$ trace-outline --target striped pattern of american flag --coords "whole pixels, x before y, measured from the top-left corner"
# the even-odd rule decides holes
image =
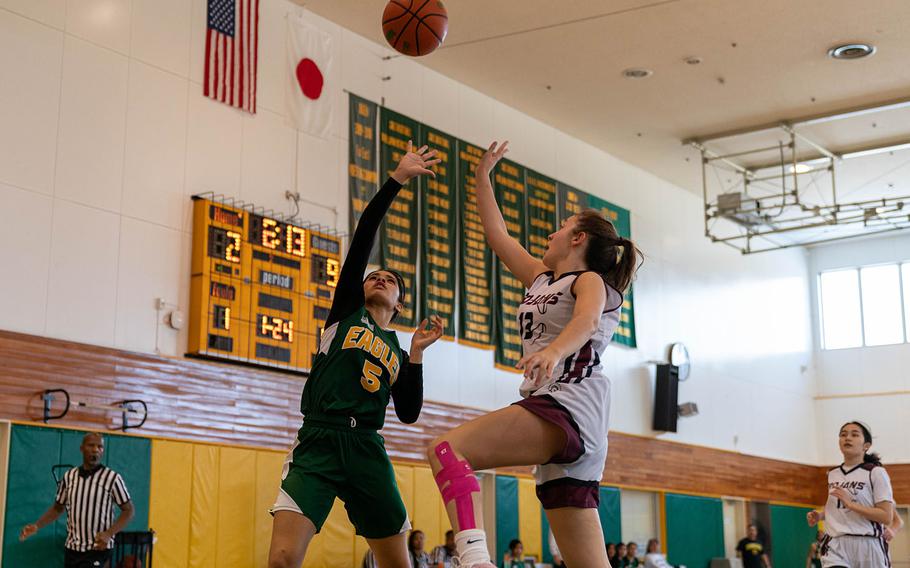
[[[258,14],[259,0],[208,0],[204,94],[209,97],[252,113],[256,113],[256,82],[258,62]]]

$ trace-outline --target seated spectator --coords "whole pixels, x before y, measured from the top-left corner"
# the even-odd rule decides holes
[[[431,565],[435,568],[451,568],[452,564],[452,559],[456,551],[454,539],[454,534],[453,530],[448,530],[445,534],[445,544],[435,547],[430,554]]]
[[[509,544],[509,552],[504,555],[503,564],[503,568],[524,568],[523,555],[523,543],[518,539],[512,539]]]
[[[631,568],[637,568],[642,565],[641,559],[637,555],[637,543],[630,541],[627,545],[627,552],[623,566]]]
[[[607,556],[611,567],[616,567],[616,557],[617,555],[616,544],[611,542],[607,542],[606,547]]]
[[[424,550],[425,536],[423,532],[419,530],[412,530],[408,538],[408,548],[411,565],[411,568],[430,568],[430,560],[429,556]]]
[[[665,555],[660,552],[659,542],[657,538],[653,538],[648,541],[643,564],[644,568],[672,568],[672,566],[668,563]]]
[[[612,564],[613,568],[623,568],[628,565],[624,563],[627,551],[627,545],[621,542],[617,544],[617,548],[615,560],[615,564]]]

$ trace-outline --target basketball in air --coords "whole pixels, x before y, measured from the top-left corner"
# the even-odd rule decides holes
[[[443,42],[446,36],[448,24],[447,10],[441,0],[392,0],[386,5],[382,19],[383,35],[392,48],[406,56],[424,56],[436,50]]]

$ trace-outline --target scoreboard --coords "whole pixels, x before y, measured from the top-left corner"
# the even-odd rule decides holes
[[[295,225],[211,200],[194,196],[190,316],[188,354],[305,372],[310,370],[320,334],[327,318],[340,270],[340,239],[336,236]]]

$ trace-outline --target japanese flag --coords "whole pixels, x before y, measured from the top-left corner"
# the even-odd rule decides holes
[[[330,35],[322,31],[300,14],[289,14],[287,41],[289,74],[286,97],[291,117],[299,130],[324,138],[329,137],[333,114],[333,92],[329,80],[332,63],[332,39]]]

